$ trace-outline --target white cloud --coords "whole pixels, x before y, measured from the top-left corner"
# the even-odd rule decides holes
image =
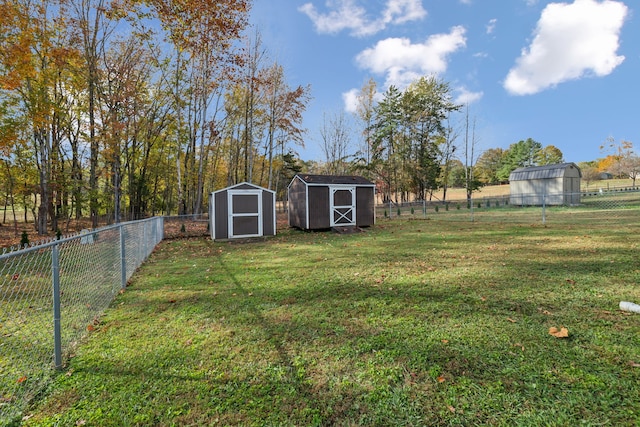
[[[353,114],[357,113],[358,105],[360,102],[361,89],[355,89],[355,88],[343,93],[342,92],[342,97],[345,111]],[[380,102],[383,98],[383,94],[379,92],[375,92],[373,95],[374,102]]]
[[[412,43],[408,38],[389,38],[379,41],[374,47],[366,49],[356,56],[356,61],[360,67],[367,69],[376,74],[386,74],[385,86],[395,85],[400,88],[404,88],[418,77],[431,74],[440,74],[446,71],[448,65],[447,60],[449,55],[466,46],[465,28],[461,26],[452,27],[450,33],[432,35],[423,43]]]
[[[423,19],[427,14],[426,10],[422,6],[421,0],[387,0],[385,11],[383,13],[383,22],[387,23],[400,24],[411,21]]]
[[[384,9],[378,18],[373,19],[369,17],[365,8],[357,4],[357,0],[327,0],[326,5],[330,9],[328,13],[320,13],[312,3],[306,3],[297,9],[308,16],[313,22],[316,29],[319,33],[335,34],[343,30],[349,30],[353,36],[365,36],[372,35],[384,29],[391,24],[397,25],[422,19],[428,14],[422,6],[421,0],[386,0]]]
[[[546,6],[537,25],[531,45],[522,52],[515,65],[509,72],[504,82],[505,89],[512,94],[521,95],[534,94],[563,82],[591,75],[606,76],[626,59],[616,54],[619,44],[619,34],[627,14],[627,7],[618,1],[575,0],[572,4],[552,3]]]
[[[344,102],[345,110],[350,113],[356,113],[357,111],[358,100],[358,96],[360,92],[358,89],[352,89],[342,94],[343,102]]]
[[[484,94],[482,91],[478,92],[470,92],[467,88],[463,87],[456,88],[457,95],[454,101],[456,104],[469,105],[480,100]]]
[[[488,34],[492,34],[494,31],[497,23],[497,19],[493,18],[495,19],[491,19],[486,26],[486,33]]]

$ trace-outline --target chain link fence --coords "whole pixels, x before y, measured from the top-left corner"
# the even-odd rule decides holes
[[[638,220],[640,216],[640,189],[630,187],[611,191],[600,191],[573,193],[537,194],[523,194],[476,198],[469,200],[453,200],[445,202],[421,201],[397,204],[391,202],[376,206],[376,214],[379,219],[416,218],[445,221],[490,222],[542,224],[574,224],[618,220],[623,221]]]
[[[73,350],[76,343],[88,331],[92,330],[100,315],[124,287],[131,276],[163,238],[164,229],[162,216],[144,220],[118,224],[33,246],[0,255],[0,426],[18,423],[24,408],[51,380],[54,368],[61,368]]]

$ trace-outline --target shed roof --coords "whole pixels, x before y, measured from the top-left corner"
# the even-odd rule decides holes
[[[509,179],[511,181],[517,181],[541,179],[550,179],[563,177],[565,174],[567,169],[576,168],[581,177],[581,171],[575,163],[570,162],[568,163],[564,163],[540,166],[519,168],[511,172]]]
[[[325,184],[348,185],[346,184],[354,185],[358,185],[375,186],[372,182],[360,176],[351,176],[342,175],[344,176],[326,175],[298,174],[295,176],[307,184]]]
[[[275,191],[247,182],[242,182],[237,184],[229,186],[218,190],[211,193],[215,193],[236,189],[240,189],[244,190],[249,189],[253,189],[267,191],[273,193],[275,193]]]

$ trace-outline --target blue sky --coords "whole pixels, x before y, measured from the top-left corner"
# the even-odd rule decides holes
[[[308,129],[305,147],[296,149],[303,160],[323,160],[319,131],[324,115],[353,111],[353,95],[370,77],[375,79],[381,93],[391,84],[403,88],[415,77],[434,74],[449,83],[455,100],[469,105],[470,117],[476,121],[476,137],[479,150],[502,147],[531,137],[545,146],[554,145],[563,152],[566,161],[581,162],[607,156],[599,147],[609,138],[634,142],[636,152],[640,151],[640,32],[638,3],[628,0],[576,0],[570,1],[508,0],[255,0],[252,12],[252,22],[259,31],[271,58],[284,66],[291,85],[310,85],[313,98],[306,113],[304,126]],[[454,123],[462,123],[462,117],[453,118]]]

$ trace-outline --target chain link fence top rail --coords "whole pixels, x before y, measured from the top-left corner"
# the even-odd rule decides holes
[[[614,191],[603,191],[572,193],[536,194],[521,194],[479,198],[475,197],[469,201],[465,200],[437,201],[422,201],[402,203],[390,202],[376,206],[376,214],[379,219],[411,218],[450,221],[493,222],[538,224],[585,224],[601,221],[623,220],[628,221],[640,219],[640,188],[628,188]]]
[[[51,380],[54,368],[60,368],[69,356],[76,343],[87,331],[93,329],[93,324],[163,237],[163,217],[114,225],[0,255],[0,426],[18,422],[25,407]]]

